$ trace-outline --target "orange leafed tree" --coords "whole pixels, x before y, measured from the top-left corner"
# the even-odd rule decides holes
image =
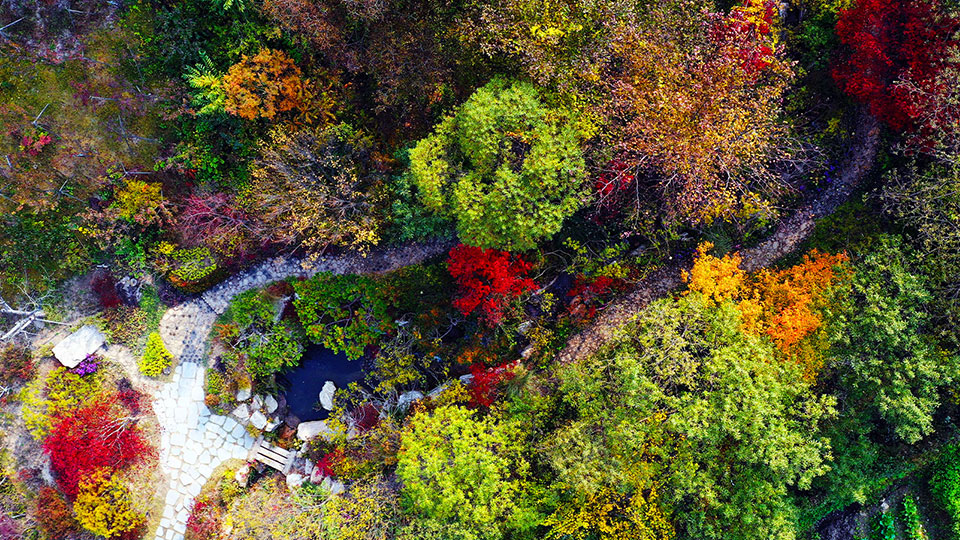
[[[705,242],[699,246],[697,258],[691,272],[684,272],[684,279],[688,284],[689,291],[701,293],[708,305],[717,305],[727,301],[734,303],[742,315],[742,328],[746,333],[767,335],[786,357],[801,364],[808,379],[814,379],[822,361],[817,349],[818,335],[822,322],[821,310],[827,300],[825,292],[846,275],[844,264],[849,260],[845,254],[832,255],[814,250],[805,255],[802,263],[783,270],[761,270],[750,275],[740,268],[742,260],[739,254],[726,255],[720,259],[707,253],[714,245]]]
[[[699,223],[771,212],[767,200],[783,188],[776,164],[783,160],[794,161],[799,156],[781,113],[783,96],[793,77],[793,68],[778,45],[777,14],[773,0],[747,0],[727,15],[702,11],[702,3],[688,0],[655,4],[642,24],[622,25],[613,41],[614,56],[620,61],[611,63],[607,82],[611,95],[608,114],[619,128],[611,132],[627,164],[654,169],[661,177],[661,188],[671,209],[684,221]]]
[[[225,108],[227,112],[251,120],[258,118],[273,119],[277,114],[297,109],[303,109],[311,96],[309,81],[303,79],[301,71],[287,54],[281,51],[270,49],[263,49],[253,57],[244,55],[240,62],[231,66],[222,81],[226,95]]]

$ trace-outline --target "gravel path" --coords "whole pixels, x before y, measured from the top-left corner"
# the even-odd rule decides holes
[[[796,249],[813,231],[817,219],[830,215],[847,199],[855,188],[872,168],[879,144],[879,127],[875,119],[863,111],[857,123],[859,130],[854,135],[844,160],[840,178],[820,195],[782,222],[771,236],[756,247],[742,251],[742,267],[749,272],[768,266],[780,258]],[[686,259],[666,265],[636,285],[633,290],[611,303],[591,325],[572,337],[557,357],[560,362],[570,362],[577,358],[594,354],[614,335],[615,331],[651,302],[656,299],[663,298],[682,285],[681,271],[691,266],[692,260]]]
[[[231,417],[213,415],[204,404],[204,373],[203,361],[208,336],[218,315],[224,312],[235,295],[292,276],[308,277],[320,272],[367,274],[385,272],[420,262],[445,252],[452,244],[446,240],[377,250],[365,257],[355,254],[310,259],[296,258],[279,258],[267,261],[214,287],[197,298],[179,305],[167,311],[162,318],[159,331],[165,344],[179,362],[174,370],[172,379],[154,396],[153,407],[161,426],[160,464],[169,479],[161,521],[155,536],[155,540],[183,540],[193,500],[216,467],[230,458],[246,459],[255,441],[240,422]]]

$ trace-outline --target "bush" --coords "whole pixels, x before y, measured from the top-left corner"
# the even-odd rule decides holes
[[[947,515],[949,519],[949,529],[954,539],[960,538],[960,452],[955,445],[947,448],[938,462],[931,478],[930,485],[935,501]]]
[[[927,536],[920,518],[916,502],[913,496],[908,494],[903,498],[903,508],[900,517],[901,524],[907,539],[908,540],[927,540]]]
[[[44,487],[39,492],[36,501],[36,510],[34,516],[40,528],[48,538],[55,539],[66,538],[77,531],[77,525],[70,506],[59,492],[50,487]]]
[[[494,80],[476,91],[456,114],[443,120],[429,137],[423,139],[410,151],[411,177],[427,207],[456,221],[461,239],[470,245],[515,251],[535,248],[538,240],[550,237],[560,230],[563,221],[583,205],[587,193],[584,185],[585,167],[577,124],[562,111],[546,107],[535,87],[527,83]]]
[[[261,290],[251,290],[237,296],[231,303],[225,318],[233,322],[223,326],[225,340],[239,352],[245,355],[247,368],[251,374],[261,377],[266,377],[285,368],[295,366],[299,363],[303,350],[303,338],[302,333],[296,323],[281,319],[277,321],[279,313],[273,298]]]
[[[492,249],[482,249],[461,244],[451,249],[448,264],[450,274],[456,279],[459,286],[459,296],[453,305],[465,315],[479,311],[487,325],[495,326],[499,323],[509,303],[527,291],[536,289],[535,282],[524,275],[531,269],[532,265],[505,252]]]
[[[19,384],[31,380],[35,372],[35,366],[32,359],[32,355],[29,349],[17,345],[9,344],[0,351],[0,385],[11,386]]]
[[[336,352],[343,352],[351,359],[359,359],[364,353],[364,348],[375,343],[394,325],[388,313],[388,307],[381,297],[379,284],[372,279],[364,276],[321,273],[308,280],[295,283],[296,296],[294,302],[296,312],[304,326],[308,338]]]
[[[135,530],[143,524],[146,518],[134,508],[132,497],[128,488],[122,484],[119,478],[106,469],[101,469],[92,473],[90,477],[80,480],[79,493],[74,504],[74,510],[78,522],[85,528],[95,534],[108,538],[114,538]]]
[[[892,514],[882,512],[876,516],[872,525],[871,540],[896,540],[897,538],[895,523]]]
[[[151,377],[156,377],[162,374],[171,364],[172,356],[165,346],[158,332],[152,332],[148,338],[146,348],[140,361],[139,366],[141,373]]]

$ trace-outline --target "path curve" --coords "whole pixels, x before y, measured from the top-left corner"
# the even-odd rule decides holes
[[[198,297],[167,310],[160,323],[159,331],[165,344],[179,362],[170,381],[156,395],[152,404],[161,427],[160,464],[170,481],[164,499],[164,510],[155,536],[155,540],[183,540],[193,500],[216,467],[231,457],[245,460],[255,441],[246,431],[244,425],[231,417],[212,414],[204,403],[204,359],[207,340],[217,316],[224,312],[235,295],[248,290],[262,287],[272,282],[295,276],[309,277],[321,272],[340,274],[369,274],[386,272],[417,263],[446,252],[452,244],[449,240],[377,249],[365,257],[355,253],[338,256],[310,258],[278,258],[266,261],[219,284]]]
[[[852,143],[844,157],[841,175],[833,185],[781,223],[772,235],[755,247],[741,251],[742,268],[747,271],[754,271],[769,265],[798,247],[813,231],[816,220],[830,215],[849,198],[851,193],[872,168],[879,145],[879,126],[876,120],[863,110],[856,123],[858,127],[852,138]],[[594,354],[615,335],[615,331],[651,302],[664,297],[682,285],[681,272],[692,265],[692,259],[688,258],[665,265],[634,286],[633,290],[611,303],[592,324],[569,339],[566,346],[558,355],[558,361],[568,363],[578,358]]]

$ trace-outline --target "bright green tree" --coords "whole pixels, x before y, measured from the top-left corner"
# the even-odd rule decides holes
[[[524,480],[528,473],[528,463],[521,457],[522,439],[513,426],[490,417],[481,418],[473,411],[456,405],[440,407],[433,412],[416,414],[402,435],[401,449],[398,456],[397,476],[402,481],[404,502],[412,508],[418,518],[412,527],[453,540],[490,540],[502,538],[507,529],[520,528],[528,513],[524,503]]]
[[[558,485],[569,486],[567,495],[580,501],[594,497],[605,487],[630,495],[658,486],[661,504],[672,513],[677,526],[691,539],[793,539],[796,531],[787,489],[809,487],[811,480],[827,470],[828,441],[816,435],[820,420],[833,414],[833,398],[813,395],[795,365],[778,361],[772,344],[762,338],[741,333],[739,313],[729,303],[706,309],[701,296],[693,293],[680,299],[656,302],[638,314],[635,322],[625,326],[612,344],[594,356],[581,359],[561,370],[561,396],[574,415],[546,440],[544,456],[557,473]]]
[[[419,189],[424,202],[431,209],[456,219],[459,232],[464,243],[485,248],[524,250],[533,248],[539,239],[550,237],[560,229],[563,220],[583,205],[586,193],[583,187],[585,167],[577,125],[561,111],[546,107],[535,87],[530,84],[497,79],[478,89],[454,115],[444,119],[430,136],[420,141],[410,152],[412,178]]]
[[[960,364],[955,356],[940,350],[929,336],[925,335],[930,319],[927,310],[932,299],[924,277],[912,271],[911,255],[897,236],[882,236],[875,248],[858,262],[846,296],[845,305],[833,320],[834,360],[854,398],[877,412],[901,438],[912,444],[933,431],[932,415],[939,404],[939,390],[955,381],[960,375]]]

